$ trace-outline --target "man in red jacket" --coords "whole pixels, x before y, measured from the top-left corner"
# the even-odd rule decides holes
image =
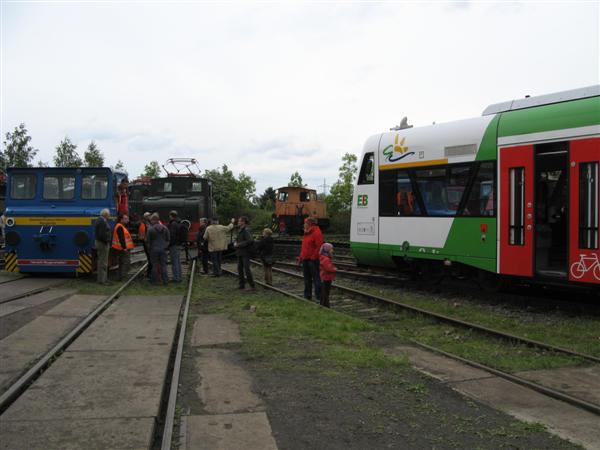
[[[316,301],[319,303],[321,298],[321,281],[319,271],[319,251],[323,242],[323,238],[321,230],[317,225],[315,219],[311,218],[307,218],[304,222],[304,237],[302,242],[301,251],[298,261],[303,266],[304,286],[304,298],[312,300],[312,286],[314,283]]]

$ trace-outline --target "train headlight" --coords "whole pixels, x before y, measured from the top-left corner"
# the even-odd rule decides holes
[[[5,236],[5,243],[10,246],[16,246],[20,243],[21,239],[21,238],[19,233],[15,231],[8,231]]]
[[[87,245],[89,242],[89,237],[87,233],[83,231],[78,231],[74,236],[74,241],[75,245],[82,247]]]
[[[15,225],[15,223],[16,223],[14,218],[10,217],[5,220],[5,223],[7,227],[11,227]]]

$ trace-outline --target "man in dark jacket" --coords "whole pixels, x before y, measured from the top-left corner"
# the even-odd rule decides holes
[[[180,232],[180,228],[182,225],[178,218],[178,212],[173,210],[169,214],[170,221],[169,222],[168,228],[170,236],[169,251],[171,260],[173,281],[177,283],[182,281],[181,261],[180,256],[181,251]]]
[[[250,251],[253,244],[253,238],[247,225],[249,220],[245,217],[240,217],[238,220],[239,231],[234,245],[236,249],[236,253],[238,257],[238,269],[239,289],[245,289],[245,281],[247,280],[250,287],[248,290],[255,290],[255,286],[250,266]]]
[[[303,268],[304,282],[304,297],[309,300],[312,299],[312,287],[314,283],[315,296],[318,304],[321,298],[321,284],[319,262],[319,252],[320,248],[323,243],[323,238],[322,233],[315,220],[311,218],[307,218],[304,223],[304,237],[302,243],[300,256],[297,261],[302,264]]]
[[[168,285],[167,262],[167,256],[166,252],[170,241],[170,234],[168,229],[160,223],[160,216],[156,213],[151,216],[151,224],[152,224],[147,233],[147,238],[151,259],[153,266],[152,283],[158,284],[159,280],[159,273],[164,285]]]
[[[199,228],[197,236],[198,259],[201,260],[202,266],[202,273],[208,274],[208,241],[204,239],[204,235],[208,226],[208,222],[206,218],[201,218],[199,222]],[[200,273],[200,267],[199,270]]]
[[[97,281],[104,284],[107,283],[108,263],[108,257],[111,246],[111,237],[112,233],[108,220],[110,213],[108,209],[103,209],[100,214],[100,216],[96,221],[94,232],[95,236],[95,246],[97,254]]]

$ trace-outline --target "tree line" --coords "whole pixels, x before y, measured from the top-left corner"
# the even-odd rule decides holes
[[[0,172],[6,172],[7,167],[33,167],[33,161],[39,150],[31,145],[31,138],[25,124],[22,123],[11,132],[7,132],[3,141],[4,147],[0,152]],[[105,162],[105,157],[93,139],[81,157],[77,150],[77,145],[72,142],[68,136],[66,136],[55,148],[55,154],[53,158],[54,167],[103,167]],[[124,163],[120,160],[112,167],[117,170],[125,170]],[[38,167],[49,167],[49,163],[38,161]]]
[[[256,226],[269,224],[275,207],[276,193],[274,187],[269,187],[260,195],[256,195],[256,181],[244,173],[235,175],[226,164],[219,168],[205,171],[203,175],[212,181],[214,198],[219,216],[223,220],[246,214]],[[353,186],[357,171],[357,156],[347,152],[342,158],[337,181],[332,185],[329,194],[319,194],[318,199],[326,201],[332,232],[348,233],[353,192]],[[6,132],[3,148],[0,152],[0,171],[5,173],[7,167],[33,167],[33,162],[38,150],[31,145],[31,138],[23,122],[13,132]],[[103,167],[105,162],[104,156],[93,139],[81,157],[77,151],[77,146],[66,136],[56,147],[53,159],[54,165],[58,167]],[[159,177],[161,168],[158,161],[151,161],[145,166],[141,176],[153,178]],[[287,186],[306,187],[299,172],[295,171],[291,176]],[[123,162],[119,160],[112,169],[126,171]],[[38,167],[49,167],[46,163],[39,161]]]

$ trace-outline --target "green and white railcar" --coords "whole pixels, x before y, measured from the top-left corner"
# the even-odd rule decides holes
[[[412,265],[434,269],[445,266],[464,269],[485,278],[500,276],[517,277],[547,282],[600,283],[600,263],[598,219],[600,144],[600,85],[488,106],[481,117],[422,127],[401,128],[370,137],[365,143],[358,177],[354,192],[350,238],[353,251],[360,264],[382,266]]]

